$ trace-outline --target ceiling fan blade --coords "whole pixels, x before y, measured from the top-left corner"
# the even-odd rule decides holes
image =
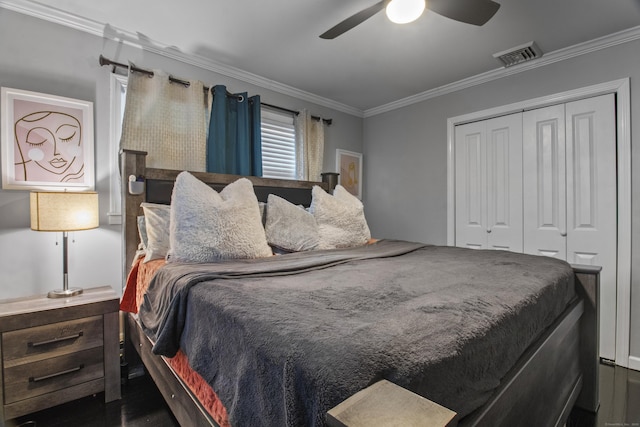
[[[327,39],[333,39],[353,28],[371,17],[386,7],[386,4],[391,0],[381,0],[381,1],[347,18],[324,33],[320,35],[320,38]]]
[[[462,22],[479,26],[484,25],[497,11],[501,5],[491,0],[426,0],[426,6],[427,8],[443,16]]]

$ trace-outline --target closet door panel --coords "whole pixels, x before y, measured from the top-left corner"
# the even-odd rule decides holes
[[[484,132],[484,126],[482,122],[456,126],[455,148],[456,188],[456,246],[478,249],[487,247],[486,192],[486,138]]]
[[[602,266],[600,279],[601,329],[601,357],[615,360],[616,289],[617,285],[617,237],[616,140],[614,95],[604,95],[566,104],[567,156],[567,260],[572,263]]]
[[[523,248],[522,217],[522,114],[509,115],[486,121],[487,139],[487,204],[488,248],[522,252]]]
[[[566,195],[565,132],[564,105],[559,105],[528,111],[523,114],[523,203],[524,213],[523,224],[525,253],[549,256],[566,260]]]

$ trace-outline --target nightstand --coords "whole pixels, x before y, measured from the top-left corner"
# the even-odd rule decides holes
[[[120,398],[119,347],[119,298],[111,287],[88,288],[80,295],[65,299],[51,299],[41,296],[0,301],[0,359],[2,363],[0,371],[0,421],[10,419],[103,391],[106,403]]]

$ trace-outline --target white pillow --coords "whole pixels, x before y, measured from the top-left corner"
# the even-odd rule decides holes
[[[276,195],[269,194],[267,202],[265,230],[268,243],[280,249],[293,252],[312,250],[317,248],[319,244],[319,239],[318,228],[314,216],[303,208],[305,207],[298,206]]]
[[[171,247],[167,260],[171,262],[213,262],[224,259],[255,258],[271,256],[272,252],[266,240],[264,229],[262,225],[260,211],[251,181],[242,178],[228,185],[219,193],[187,172],[181,172],[177,178],[172,192],[170,234]]]
[[[144,248],[146,253],[143,262],[148,262],[154,259],[164,259],[169,251],[170,243],[170,205],[155,204],[143,202],[141,205],[144,213],[144,228],[146,231],[146,243]]]
[[[145,250],[148,244],[148,238],[146,228],[146,223],[144,215],[139,215],[141,216],[137,216],[137,225],[141,248]]]
[[[331,195],[317,185],[312,188],[312,201],[310,209],[317,222],[320,239],[319,249],[341,248],[365,245],[372,236],[364,215],[364,208],[362,202],[338,184]]]

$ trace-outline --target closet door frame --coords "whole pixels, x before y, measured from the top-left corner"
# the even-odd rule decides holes
[[[618,213],[617,250],[617,291],[615,364],[625,367],[640,370],[640,357],[629,357],[630,325],[631,273],[631,155],[630,122],[630,87],[629,78],[617,80],[498,107],[449,118],[447,124],[447,245],[455,246],[455,126],[463,124],[542,107],[579,100],[585,98],[612,93],[616,95],[617,165],[617,209]]]

